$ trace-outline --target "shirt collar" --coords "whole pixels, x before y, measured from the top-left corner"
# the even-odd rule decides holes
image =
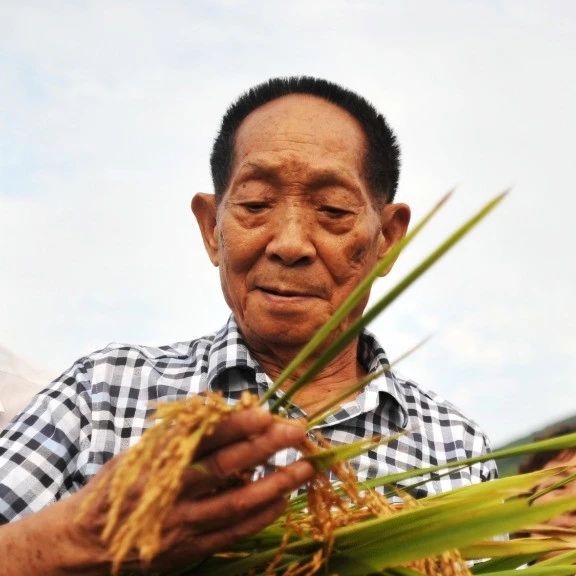
[[[252,356],[241,334],[234,317],[230,316],[227,322],[215,335],[208,353],[207,384],[210,390],[215,391],[221,390],[226,378],[221,377],[230,370],[246,369],[252,371],[255,375],[257,383],[266,387],[271,383],[258,363]]]
[[[256,382],[261,389],[267,389],[272,383],[259,364],[252,356],[241,334],[238,326],[232,314],[227,322],[215,335],[208,354],[207,381],[209,389],[213,391],[221,390],[224,382],[228,379],[221,377],[230,370],[245,369],[253,372]],[[365,330],[360,334],[359,343],[359,359],[365,370],[370,373],[389,367],[387,356],[373,334]],[[400,419],[404,428],[408,421],[408,412],[403,391],[397,378],[393,372],[389,370],[381,377],[376,379],[367,385],[366,390],[378,392],[379,396],[386,395],[394,400],[400,410]]]
[[[362,365],[368,374],[384,369],[386,369],[382,377],[377,378],[368,384],[366,389],[378,391],[380,395],[386,395],[390,397],[397,403],[401,413],[401,426],[404,427],[408,424],[408,410],[404,390],[393,371],[389,369],[389,362],[386,354],[374,335],[367,330],[363,330],[359,339],[359,359]]]

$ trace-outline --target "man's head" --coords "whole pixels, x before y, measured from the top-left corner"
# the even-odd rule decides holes
[[[273,347],[279,352],[299,349],[321,327],[372,268],[403,236],[411,214],[407,205],[387,203],[375,195],[366,175],[366,133],[358,119],[344,108],[316,95],[295,93],[270,99],[245,115],[234,131],[231,163],[224,187],[217,195],[199,194],[194,197],[192,206],[201,229],[206,249],[214,265],[219,266],[223,293],[251,349]],[[368,297],[350,315],[348,322],[360,316]]]
[[[398,184],[400,161],[400,151],[394,134],[383,116],[363,97],[338,85],[322,79],[304,76],[302,77],[275,78],[254,87],[242,95],[230,106],[222,120],[220,130],[214,143],[211,156],[211,168],[215,194],[220,198],[228,187],[233,164],[235,160],[235,147],[237,130],[247,116],[265,104],[281,97],[296,94],[316,96],[334,104],[351,114],[357,121],[364,132],[365,144],[363,163],[364,177],[374,197],[386,202],[391,202],[394,198]]]

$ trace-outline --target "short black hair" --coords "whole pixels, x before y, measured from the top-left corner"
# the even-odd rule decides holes
[[[576,448],[567,448],[569,449],[551,450],[535,453],[530,455],[519,465],[519,473],[527,473],[543,469],[548,463],[557,457],[560,453],[576,453]],[[536,440],[544,440],[576,432],[576,423],[568,423],[559,425],[547,430],[536,438]]]
[[[307,76],[283,78],[273,78],[250,89],[239,97],[226,111],[212,149],[210,161],[215,194],[218,198],[223,195],[229,184],[234,154],[234,149],[237,130],[242,122],[249,114],[270,101],[292,94],[305,94],[319,97],[340,107],[352,115],[360,124],[365,135],[367,146],[364,162],[364,169],[366,181],[374,198],[390,203],[394,198],[398,184],[400,161],[400,151],[396,137],[383,116],[363,97],[341,86],[323,79]]]

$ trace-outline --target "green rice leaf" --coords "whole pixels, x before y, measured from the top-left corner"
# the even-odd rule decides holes
[[[412,560],[434,555],[446,550],[469,545],[491,536],[516,530],[529,523],[541,521],[560,514],[574,507],[574,498],[563,498],[543,504],[531,505],[524,499],[516,499],[487,505],[475,499],[471,502],[460,499],[444,502],[437,502],[430,506],[400,512],[388,518],[369,520],[359,524],[338,529],[335,533],[335,551],[347,554],[353,549],[355,554],[371,557],[371,562],[377,562],[381,568],[393,566]]]
[[[397,364],[421,348],[424,344],[430,340],[430,335],[419,342],[414,346],[405,352],[388,365],[379,370],[369,374],[358,382],[347,389],[342,393],[314,413],[308,418],[307,425],[308,430],[319,424],[338,411],[342,402],[348,397],[355,393],[360,391],[371,382],[384,374]]]
[[[390,366],[387,366],[382,369],[369,374],[357,383],[348,388],[342,393],[326,404],[319,410],[314,413],[308,418],[307,425],[307,429],[309,430],[323,421],[336,411],[338,410],[341,403],[345,399],[355,393],[362,390],[365,386],[389,370]]]
[[[328,469],[332,466],[340,462],[351,459],[358,455],[377,447],[382,444],[390,441],[398,437],[399,435],[391,437],[377,437],[361,440],[353,443],[340,445],[333,448],[322,450],[316,454],[304,457],[311,463],[317,471],[324,471]]]
[[[510,540],[489,540],[483,541],[459,548],[465,557],[469,559],[497,558],[526,555],[538,555],[542,553],[550,552],[566,548],[566,543],[559,539],[552,538],[548,539],[519,538]]]
[[[515,570],[526,565],[539,557],[539,553],[532,553],[523,555],[502,557],[492,559],[476,564],[472,567],[471,572],[476,576],[478,576],[490,573],[498,573],[510,570]]]
[[[541,566],[551,566],[559,564],[567,564],[569,563],[576,564],[576,551],[570,551],[554,557],[540,562]]]
[[[418,468],[399,473],[393,474],[363,482],[361,486],[371,487],[393,485],[404,480],[411,478],[428,475],[445,470],[473,464],[490,460],[495,460],[511,456],[525,455],[537,452],[552,450],[562,450],[576,447],[576,433],[569,434],[496,451],[470,458],[445,463],[441,465],[423,468]]]

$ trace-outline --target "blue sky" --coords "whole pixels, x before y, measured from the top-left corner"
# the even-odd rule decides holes
[[[446,397],[483,426],[497,444],[576,410],[576,327],[574,246],[576,97],[576,9],[571,1],[404,2],[327,0],[284,2],[30,1],[4,0],[0,5],[0,313],[0,344],[55,374],[67,367],[74,359],[113,340],[158,344],[195,337],[216,329],[227,317],[216,274],[205,255],[188,206],[194,191],[210,191],[208,153],[222,112],[241,91],[273,75],[313,74],[337,81],[365,95],[384,113],[397,132],[403,149],[403,168],[398,199],[410,203],[417,218],[449,188],[458,187],[451,204],[374,292],[379,295],[452,229],[490,197],[512,185],[512,194],[493,216],[372,326],[393,358],[431,332],[435,338],[399,368],[402,372]]]

